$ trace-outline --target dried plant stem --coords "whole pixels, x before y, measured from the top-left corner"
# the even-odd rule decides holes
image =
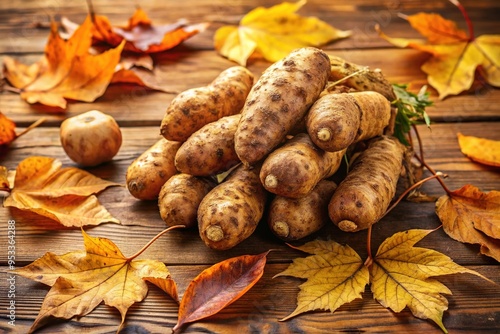
[[[13,92],[14,93],[19,94],[21,93],[21,89],[6,85],[2,85],[2,90],[5,91]]]
[[[417,137],[417,139],[420,151],[420,156],[419,156],[415,154],[415,156],[420,163],[430,171],[433,175],[437,174],[432,167],[425,162],[424,157],[423,147],[420,135],[419,134],[417,127],[413,124],[413,128]],[[451,191],[445,184],[443,180],[439,177],[437,177],[438,182],[439,182],[444,190],[447,194],[451,193]]]
[[[468,28],[469,34],[469,39],[470,41],[474,40],[475,36],[474,35],[474,31],[472,22],[464,6],[457,0],[448,0],[459,9],[463,16],[466,22]]]
[[[25,134],[34,128],[38,127],[39,125],[43,123],[46,119],[45,117],[42,117],[36,121],[29,126],[21,132],[16,135],[16,137],[19,137]]]
[[[436,178],[440,181],[440,175],[446,177],[446,175],[440,172],[437,172],[432,175],[417,182],[403,192],[393,203],[379,219],[380,220],[387,215],[390,211],[395,208],[404,197],[410,192],[424,183],[428,181]],[[368,230],[367,243],[367,247],[368,257],[365,263],[366,266],[370,266],[373,260],[371,248],[371,243],[372,227],[370,226]]]
[[[127,261],[130,261],[136,258],[140,255],[148,248],[158,239],[164,234],[168,232],[173,229],[182,228],[186,228],[186,226],[182,225],[175,225],[177,226],[172,226],[164,230],[159,233],[154,237],[144,246],[137,252],[133,255],[131,256],[126,258]]]

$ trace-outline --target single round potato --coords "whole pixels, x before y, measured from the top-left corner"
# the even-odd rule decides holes
[[[118,152],[122,143],[122,136],[120,128],[112,116],[103,113],[97,110],[92,110],[62,121],[60,128],[60,140],[63,148],[70,159],[83,166],[95,166],[111,160]]]

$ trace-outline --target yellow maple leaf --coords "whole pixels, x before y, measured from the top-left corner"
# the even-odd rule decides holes
[[[62,163],[58,160],[52,158],[35,156],[27,158],[17,165],[13,188],[4,202],[4,207],[15,207],[22,210],[28,210],[55,220],[66,226],[74,226],[95,225],[105,222],[120,223],[117,219],[113,218],[109,213],[98,201],[94,195],[108,187],[120,185],[99,178],[83,170],[73,167],[61,168]]]
[[[431,277],[460,273],[467,273],[476,275],[487,280],[488,279],[476,272],[461,266],[452,261],[449,257],[434,250],[416,247],[413,246],[434,230],[423,230],[415,229],[397,233],[387,239],[381,244],[370,268],[371,289],[375,299],[385,307],[389,308],[395,312],[400,312],[407,306],[415,317],[426,319],[431,319],[446,333],[447,331],[442,322],[442,314],[448,307],[448,300],[441,294],[451,294],[450,290],[443,284]]]
[[[241,20],[238,26],[223,26],[216,31],[214,38],[215,48],[221,55],[244,66],[251,56],[260,56],[271,62],[275,62],[289,54],[294,49],[307,46],[321,46],[333,40],[350,36],[351,32],[339,30],[331,26],[315,17],[304,17],[295,13],[306,4],[306,0],[302,0],[294,3],[284,2],[269,8],[257,7],[245,15]]]
[[[453,21],[447,20],[438,14],[432,13],[420,13],[406,17],[410,25],[428,39],[417,39],[395,38],[387,36],[377,27],[380,36],[395,46],[403,48],[411,48],[427,52],[433,55],[420,67],[428,76],[428,82],[438,91],[440,100],[450,95],[455,95],[470,89],[474,81],[476,69],[480,69],[486,82],[496,87],[500,87],[500,35],[483,35],[475,38],[466,34],[463,30],[459,29]]]
[[[298,258],[284,271],[275,276],[291,276],[308,280],[300,286],[300,291],[297,300],[297,308],[289,315],[281,320],[283,321],[302,313],[314,310],[329,310],[333,312],[341,306],[352,301],[357,298],[361,298],[361,294],[369,282],[369,274],[368,269],[355,251],[348,246],[344,246],[332,241],[314,240],[300,247],[291,247],[314,255],[304,258]]]
[[[45,50],[45,56],[37,63],[30,66],[24,65],[9,57],[4,57],[3,71],[6,78],[10,83],[20,90],[21,97],[29,103],[41,103],[45,105],[66,109],[67,99],[91,102],[104,93],[113,75],[115,68],[119,61],[121,52],[125,43],[123,42],[115,48],[94,56],[88,52],[92,42],[92,22],[89,15],[84,22],[67,41],[60,37],[56,23],[51,23],[51,30]]]
[[[472,136],[468,136],[458,133],[457,135],[459,144],[461,151],[464,155],[468,157],[472,160],[483,164],[498,167],[500,167],[500,141],[491,140],[489,139]]]
[[[177,289],[175,283],[171,278],[168,270],[164,263],[156,260],[140,260],[136,259],[145,248],[130,257],[125,257],[117,246],[109,239],[88,236],[82,229],[85,251],[74,251],[59,256],[50,252],[28,265],[13,272],[19,275],[52,286],[45,298],[39,313],[30,330],[31,332],[47,324],[51,317],[69,319],[75,316],[83,316],[89,313],[102,302],[118,309],[121,315],[121,327],[124,322],[127,311],[132,304],[142,301],[146,296],[148,289],[145,281],[149,281],[158,286],[177,300]]]
[[[482,254],[492,257],[500,261],[500,191],[491,191],[488,193],[481,192],[478,188],[471,185],[465,185],[465,186],[448,194],[441,196],[436,203],[436,213],[441,221],[445,232],[452,238],[461,242],[481,245],[480,250]]]

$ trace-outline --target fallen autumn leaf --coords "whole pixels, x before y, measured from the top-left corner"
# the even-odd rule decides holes
[[[175,282],[171,279],[169,271],[163,262],[152,260],[137,260],[136,257],[140,255],[145,248],[130,257],[125,257],[120,250],[111,240],[104,238],[92,237],[82,230],[85,250],[69,252],[63,255],[48,253],[26,266],[15,270],[15,274],[52,286],[45,298],[39,313],[29,332],[31,332],[47,324],[50,317],[69,319],[75,316],[85,316],[102,302],[118,309],[121,315],[120,329],[123,324],[129,307],[136,302],[140,302],[146,297],[148,290],[146,280],[156,285],[176,299],[177,293]],[[153,241],[170,229],[163,231],[152,240]]]
[[[496,167],[500,167],[500,141],[491,140],[489,139],[472,136],[468,136],[458,133],[457,135],[460,148],[461,152],[466,156],[472,160],[482,164]]]
[[[471,87],[475,77],[475,70],[479,68],[486,82],[500,88],[500,70],[499,66],[500,44],[500,35],[484,35],[477,37],[470,35],[458,28],[453,21],[447,20],[438,14],[432,13],[419,13],[405,17],[413,27],[428,40],[416,39],[393,38],[386,35],[377,27],[380,36],[397,47],[417,49],[431,54],[430,58],[420,67],[428,76],[428,81],[439,93],[439,98],[443,99],[449,95],[455,95],[467,90]]]
[[[328,310],[333,312],[341,306],[352,301],[357,298],[361,298],[361,294],[369,282],[369,272],[359,255],[350,247],[341,245],[333,241],[326,241],[316,240],[299,247],[294,248],[313,255],[303,258],[294,259],[292,264],[284,271],[275,276],[291,276],[308,280],[299,286],[300,290],[297,300],[297,308],[291,313],[280,321],[285,321],[301,313],[314,310]]]
[[[476,187],[472,185],[467,185],[448,194],[441,196],[436,203],[436,213],[443,225],[444,231],[452,238],[461,242],[481,245],[480,250],[482,254],[492,257],[500,262],[500,235],[499,231],[500,221],[500,191],[491,191],[488,193],[483,193]]]
[[[268,252],[257,255],[246,255],[228,259],[214,265],[200,273],[188,286],[183,296],[180,304],[178,321],[173,329],[173,333],[177,331],[184,325],[210,316],[215,314],[244,295],[252,286],[256,284],[263,274]]]
[[[460,273],[469,273],[490,281],[486,278],[474,271],[461,266],[452,261],[449,257],[434,250],[413,246],[434,230],[421,230],[415,229],[396,233],[381,244],[370,268],[371,289],[375,299],[385,307],[389,308],[395,312],[401,312],[405,307],[409,308],[414,316],[423,319],[431,319],[446,333],[448,333],[442,322],[443,313],[448,307],[448,300],[441,294],[451,294],[451,292],[445,285],[431,277]]]
[[[124,43],[101,54],[93,55],[88,52],[92,41],[92,22],[89,15],[84,22],[67,41],[60,37],[56,22],[51,23],[51,30],[45,50],[45,56],[39,62],[28,67],[9,57],[4,57],[3,71],[6,78],[10,83],[20,90],[21,97],[29,103],[39,103],[49,106],[57,107],[63,110],[67,107],[67,99],[77,100],[87,102],[92,102],[104,93],[113,75],[115,67],[119,62]]]
[[[119,184],[103,180],[83,170],[73,167],[61,168],[61,161],[46,157],[29,157],[18,164],[13,187],[10,194],[4,201],[4,207],[14,207],[24,210],[28,210],[55,220],[66,226],[74,226],[95,225],[105,222],[120,223],[117,219],[113,218],[105,208],[98,202],[97,198],[93,195],[111,186],[118,186]]]
[[[320,46],[337,39],[345,38],[351,35],[350,31],[339,30],[314,17],[304,17],[295,13],[306,4],[306,0],[301,0],[294,3],[284,2],[269,8],[259,7],[252,10],[242,18],[238,26],[223,26],[216,31],[214,38],[215,49],[223,56],[245,67],[250,56],[260,56],[271,62],[275,62],[289,54],[292,50],[307,46]]]

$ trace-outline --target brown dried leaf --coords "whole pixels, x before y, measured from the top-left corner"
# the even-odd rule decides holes
[[[216,264],[200,273],[190,284],[187,288],[180,303],[178,322],[173,329],[174,332],[178,330],[184,325],[210,316],[215,314],[244,295],[262,276],[266,262],[266,257],[269,251],[255,256],[247,255],[231,258]]]
[[[128,25],[124,27],[114,27],[110,22],[106,16],[98,15],[94,15],[93,28],[92,33],[94,45],[99,44],[106,44],[115,47],[125,40],[124,50],[139,53],[144,53],[149,54],[164,51],[174,47],[193,36],[203,31],[207,28],[208,24],[204,23],[198,24],[189,24],[184,20],[180,20],[175,23],[163,25],[154,25],[147,15],[141,8],[137,8],[134,14],[129,19]],[[66,18],[62,22],[69,36],[76,29],[77,25]]]
[[[472,185],[465,185],[465,186],[439,198],[436,204],[436,213],[443,224],[444,231],[452,238],[463,243],[481,244],[481,253],[494,258],[500,262],[500,235],[499,231],[500,221],[500,192],[494,190],[487,193],[483,193],[476,187]]]

